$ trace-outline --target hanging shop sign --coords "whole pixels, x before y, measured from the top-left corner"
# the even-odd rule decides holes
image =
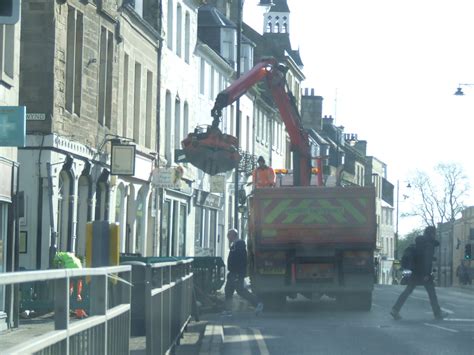
[[[181,183],[183,174],[183,168],[179,166],[172,168],[159,168],[154,170],[152,176],[152,184],[160,188],[178,189],[181,187]]]
[[[220,195],[213,194],[206,191],[200,190],[196,190],[195,195],[195,205],[198,206],[207,207],[211,208],[218,209],[222,208],[223,200]]]
[[[224,175],[212,175],[214,176],[210,176],[210,192],[217,193],[224,193],[225,191],[225,186],[226,182],[225,177]]]
[[[135,175],[135,160],[136,146],[132,144],[112,144],[111,151],[111,175],[124,175],[131,176]]]

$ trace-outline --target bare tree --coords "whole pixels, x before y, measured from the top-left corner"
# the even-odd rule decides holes
[[[439,223],[450,221],[454,221],[457,216],[465,207],[463,201],[467,196],[469,189],[469,184],[468,179],[460,165],[455,163],[440,163],[434,169],[436,174],[432,177],[427,173],[423,171],[417,171],[412,180],[412,185],[417,196],[417,203],[409,215],[420,217],[426,225],[430,225],[435,226]]]

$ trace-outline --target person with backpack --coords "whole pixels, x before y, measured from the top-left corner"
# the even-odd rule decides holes
[[[427,291],[435,319],[441,320],[447,315],[442,312],[437,299],[432,273],[432,265],[434,257],[434,253],[435,247],[439,246],[439,242],[435,238],[437,229],[433,226],[429,226],[425,228],[423,235],[417,237],[414,246],[408,247],[402,258],[402,268],[411,268],[412,273],[407,282],[406,288],[399,296],[390,313],[395,320],[402,319],[399,313],[403,305],[409,296],[418,285],[423,285]]]

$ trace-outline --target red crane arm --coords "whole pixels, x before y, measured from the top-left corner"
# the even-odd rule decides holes
[[[233,103],[239,98],[250,88],[257,83],[266,78],[268,84],[275,102],[279,110],[282,119],[289,134],[294,154],[295,179],[298,185],[306,186],[310,185],[311,171],[311,160],[310,145],[308,135],[301,125],[301,119],[289,93],[285,89],[286,80],[285,76],[286,72],[286,68],[282,68],[274,58],[269,58],[258,63],[249,71],[243,75],[224,90],[217,95],[211,115],[214,119],[212,125],[213,127],[217,128],[219,124],[223,108]]]

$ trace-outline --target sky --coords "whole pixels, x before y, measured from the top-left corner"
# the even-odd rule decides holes
[[[474,189],[474,166],[471,155],[474,150],[474,25],[473,17],[474,0],[463,0],[288,0],[290,11],[290,34],[293,49],[299,49],[304,66],[305,79],[302,88],[315,88],[315,94],[323,97],[323,114],[335,117],[337,125],[343,125],[346,133],[356,133],[359,139],[368,141],[367,154],[387,163],[388,180],[395,185],[399,180],[400,190],[399,215],[411,211],[410,197],[403,200],[402,195],[410,196],[410,190],[405,187],[418,169],[430,173],[436,164],[454,162],[460,164]],[[243,9],[244,21],[261,33],[263,26],[263,11],[257,6],[258,0],[245,0]],[[399,222],[400,235],[406,234],[419,225],[419,221],[400,217]],[[465,96],[453,96],[459,83],[473,84],[473,86],[462,86]],[[464,201],[469,205],[474,205],[474,192]]]

